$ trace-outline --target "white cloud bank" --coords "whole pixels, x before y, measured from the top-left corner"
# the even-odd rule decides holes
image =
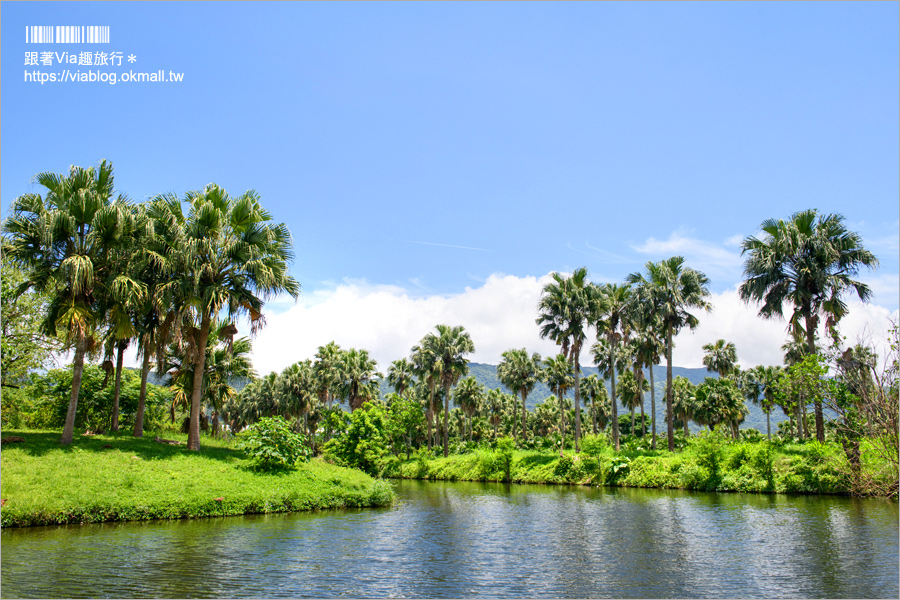
[[[259,374],[281,370],[297,361],[313,357],[318,347],[334,340],[343,348],[366,348],[377,361],[379,369],[384,373],[392,360],[409,356],[410,349],[438,324],[461,325],[471,334],[476,351],[470,360],[497,365],[504,350],[523,347],[546,356],[558,352],[553,342],[541,339],[535,322],[540,294],[549,277],[520,277],[494,274],[481,286],[453,295],[416,295],[400,287],[350,281],[305,295],[300,302],[282,311],[267,314],[267,324],[254,341],[253,361]],[[676,366],[702,367],[703,345],[722,338],[736,344],[740,365],[745,368],[760,364],[781,364],[781,346],[786,338],[786,322],[759,319],[756,307],[743,305],[734,289],[712,295],[713,313],[699,313],[700,325],[694,332],[685,331],[677,336],[673,360]],[[853,343],[862,335],[877,343],[884,339],[891,318],[897,320],[899,314],[879,306],[850,302],[850,314],[841,322],[841,332]],[[589,353],[583,352],[582,363],[590,363]]]

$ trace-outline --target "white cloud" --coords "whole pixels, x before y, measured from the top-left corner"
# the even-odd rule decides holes
[[[555,354],[559,349],[551,341],[541,339],[535,322],[541,290],[551,277],[517,277],[495,273],[484,284],[453,295],[441,295],[410,291],[398,286],[368,284],[363,281],[350,281],[302,294],[300,301],[284,309],[284,303],[266,312],[267,324],[253,341],[253,362],[259,374],[282,370],[297,361],[313,357],[318,347],[334,340],[344,348],[365,348],[377,361],[379,370],[384,373],[392,361],[409,355],[410,349],[438,324],[461,325],[471,334],[476,350],[469,360],[497,365],[504,350],[524,347],[543,356]],[[697,314],[700,324],[695,331],[683,331],[676,336],[672,360],[676,366],[702,367],[702,346],[721,338],[736,344],[740,365],[745,368],[761,364],[782,364],[781,346],[787,338],[786,321],[765,320],[757,316],[758,308],[741,303],[735,288],[711,296],[714,312]],[[897,321],[900,315],[881,306],[850,301],[850,313],[841,321],[841,331],[852,344],[862,335],[876,343],[882,342],[891,319]],[[241,335],[246,335],[248,324],[240,322]],[[589,353],[584,350],[582,363],[589,364]],[[128,361],[129,366],[138,366],[133,354]]]
[[[686,230],[680,229],[671,234],[667,240],[658,240],[651,237],[641,245],[631,247],[636,251],[645,254],[651,255],[656,259],[664,259],[674,255],[684,256],[688,265],[692,268],[701,271],[711,278],[720,281],[735,281],[740,278],[742,270],[742,261],[740,253],[730,251],[717,244],[694,238],[688,236]],[[734,238],[729,238],[724,244],[730,245]]]
[[[297,361],[313,357],[318,347],[334,340],[344,348],[366,348],[377,361],[379,369],[384,372],[392,361],[409,355],[410,349],[438,324],[462,325],[472,337],[476,351],[470,360],[496,364],[506,349],[524,347],[542,354],[554,353],[554,343],[540,339],[535,321],[540,291],[550,278],[520,277],[494,274],[479,288],[469,288],[456,295],[415,295],[397,286],[373,285],[362,282],[346,282],[328,290],[316,290],[301,303],[281,313],[267,315],[267,324],[254,341],[254,363],[259,373],[278,371]]]
[[[675,338],[676,345],[673,351],[673,364],[685,367],[702,367],[703,350],[702,346],[718,339],[724,339],[736,345],[739,363],[743,369],[761,364],[770,365],[782,364],[783,354],[780,347],[787,339],[787,320],[766,320],[758,316],[758,306],[743,304],[735,288],[719,294],[713,294],[710,299],[715,309],[711,312],[697,314],[701,324],[693,332],[683,331]],[[847,343],[854,343],[865,338],[878,346],[882,346],[891,321],[898,321],[898,311],[892,312],[881,306],[850,300],[848,314],[840,323],[839,330],[847,339]],[[789,314],[790,309],[785,306],[785,313]],[[878,353],[884,356],[884,349]]]

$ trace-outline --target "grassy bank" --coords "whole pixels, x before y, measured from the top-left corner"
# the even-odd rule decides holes
[[[820,493],[843,494],[850,492],[850,465],[840,446],[834,443],[772,444],[761,442],[728,443],[719,437],[703,435],[683,450],[673,453],[663,450],[627,450],[617,453],[607,446],[592,453],[566,454],[516,450],[511,453],[483,448],[466,454],[432,457],[423,452],[407,460],[395,459],[384,466],[383,475],[396,478],[594,485],[685,489],[689,490],[781,493]],[[878,467],[863,449],[863,468],[874,469]]]
[[[377,481],[358,471],[342,468],[315,460],[288,471],[264,473],[255,471],[242,452],[221,440],[203,439],[200,453],[187,451],[183,445],[173,446],[126,435],[77,436],[71,447],[60,447],[58,432],[3,430],[2,437],[20,436],[25,442],[5,442],[2,447],[2,527],[129,520],[188,518],[335,508],[381,506],[390,504],[393,494],[389,484]],[[170,438],[184,442],[187,437],[171,434]]]

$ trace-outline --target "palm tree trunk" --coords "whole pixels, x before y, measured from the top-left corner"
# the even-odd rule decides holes
[[[615,450],[620,451],[617,405],[616,392],[616,376],[615,353],[617,340],[613,339],[611,346],[610,357],[611,387],[611,417],[613,432],[613,438]]]
[[[635,437],[635,407],[632,405],[630,409],[631,423],[631,435]]]
[[[526,401],[527,393],[523,388],[521,391],[522,395],[522,409],[523,407],[522,416],[522,437],[523,441],[527,441],[527,416]]]
[[[195,349],[196,353],[196,359],[194,367],[194,377],[191,404],[190,424],[187,445],[188,450],[200,451],[199,437],[200,431],[200,414],[202,387],[205,368],[206,347],[211,325],[211,317],[210,313],[205,313],[202,318],[200,330],[197,337]]]
[[[142,363],[141,380],[141,386],[139,398],[139,402],[135,419],[133,437],[143,437],[143,423],[146,401],[147,384],[149,371],[150,355],[150,345],[148,341],[145,345]]]
[[[581,422],[580,395],[580,342],[576,342],[573,346],[572,350],[573,354],[575,371],[574,396],[574,419],[575,453],[580,452]]]
[[[770,411],[766,411],[767,421],[767,437],[769,442],[771,441],[771,437],[770,418]]]
[[[651,395],[651,414],[652,438],[651,447],[654,451],[656,448],[656,412],[655,393],[654,370],[654,365],[650,364],[650,371]]]
[[[111,431],[117,432],[119,428],[119,413],[122,369],[123,364],[123,360],[126,343],[124,340],[117,343],[117,358],[115,374],[114,396],[113,403],[111,423]]]
[[[686,438],[688,438],[690,434],[689,431],[689,426],[688,419],[686,415],[682,415],[681,417],[683,422],[683,426],[685,437]]]
[[[563,395],[562,391],[558,391],[558,396],[560,411],[560,431],[561,435],[560,448],[560,457],[564,456],[563,455],[565,443],[565,413],[563,403]]]
[[[824,444],[824,420],[821,400],[817,394],[814,400],[816,435],[817,441]],[[807,353],[811,356],[816,353],[815,344],[815,334],[818,318],[817,316],[806,317]]]
[[[450,391],[450,387],[449,383],[444,385],[444,420],[443,424],[444,428],[443,435],[443,441],[444,457],[449,457],[449,413]]]
[[[642,430],[641,436],[643,439],[646,435],[646,431],[645,416],[643,401],[643,397],[642,400],[640,407],[641,411],[641,423],[642,427],[641,432]]]
[[[674,452],[673,403],[673,389],[672,366],[672,350],[673,346],[672,341],[673,328],[670,322],[667,327],[666,342],[666,358],[667,362],[666,379],[666,408],[668,447],[670,452]]]
[[[80,333],[77,338],[73,363],[73,370],[72,387],[70,395],[70,399],[63,431],[60,441],[61,445],[68,445],[72,443],[74,434],[74,424],[84,365],[84,359],[87,343],[86,337],[84,333]]]

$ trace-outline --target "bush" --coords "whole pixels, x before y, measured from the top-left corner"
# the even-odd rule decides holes
[[[303,437],[293,432],[287,422],[281,416],[270,418],[264,418],[249,427],[241,435],[239,446],[256,465],[260,470],[270,470],[281,467],[291,467],[299,460],[304,460],[308,459],[310,452]]]
[[[587,435],[582,438],[582,451],[589,456],[596,458],[603,454],[609,446],[608,440],[605,435]]]
[[[504,481],[511,482],[511,475],[512,459],[515,448],[515,441],[508,437],[501,437],[496,442],[496,459],[500,467],[504,474]]]

